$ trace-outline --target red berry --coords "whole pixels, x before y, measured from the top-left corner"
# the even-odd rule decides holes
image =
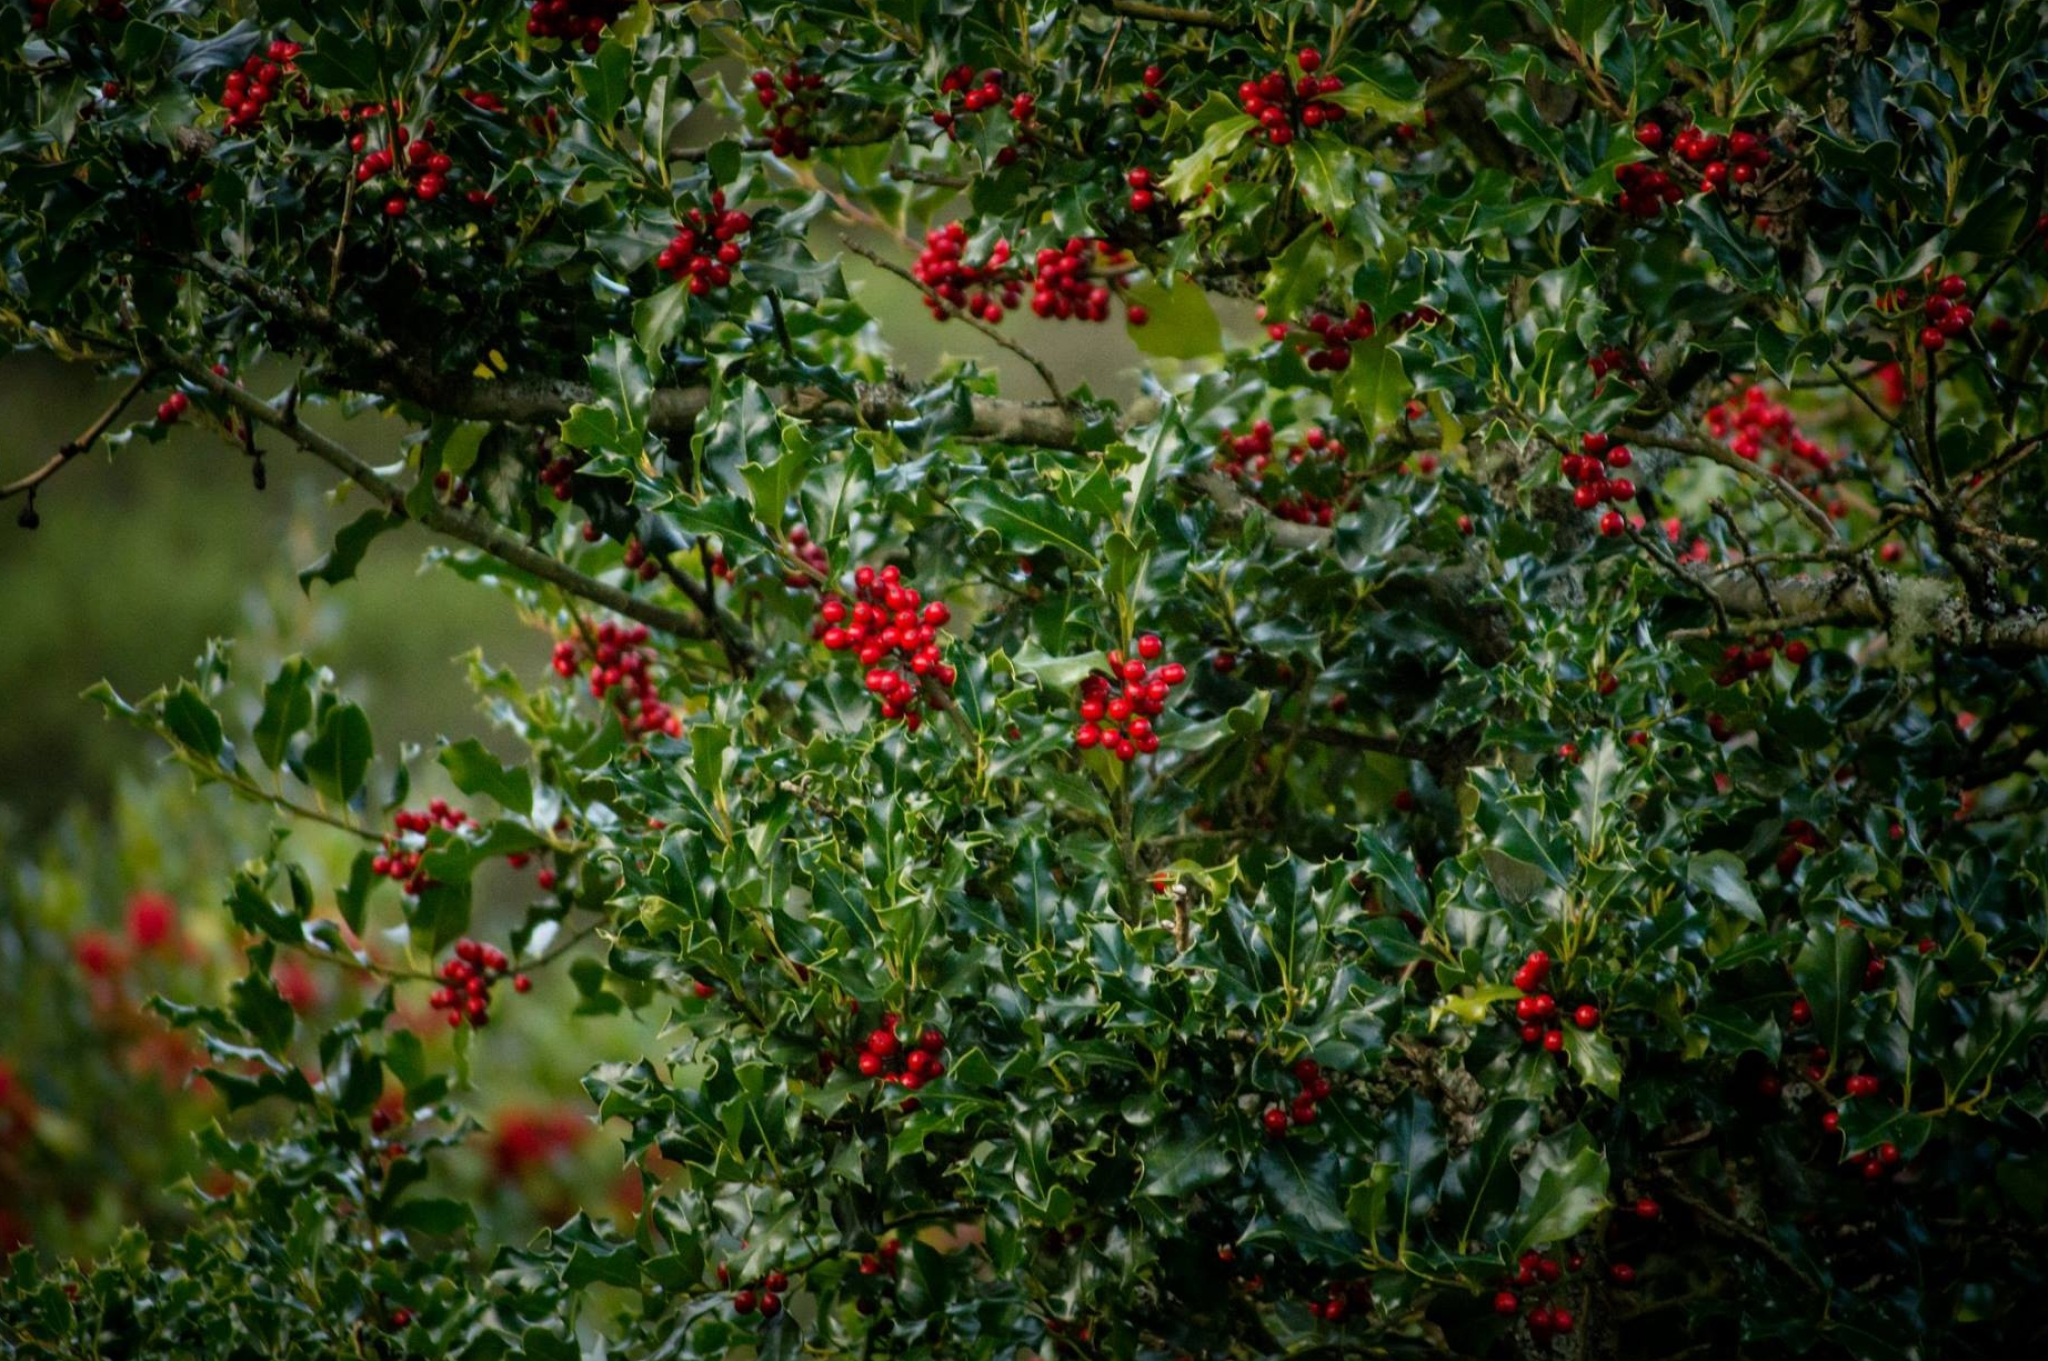
[[[1297,64],[1304,73],[1312,73],[1319,69],[1322,63],[1322,55],[1319,50],[1312,48],[1304,48],[1297,55]]]
[[[1594,1006],[1589,1004],[1578,1007],[1573,1014],[1574,1023],[1579,1028],[1585,1030],[1592,1030],[1598,1025],[1600,1017],[1599,1010]]]
[[[1518,1312],[1520,1303],[1518,1298],[1513,1292],[1503,1290],[1494,1295],[1492,1305],[1493,1309],[1496,1314],[1504,1316],[1511,1316]]]
[[[1285,1134],[1290,1121],[1287,1112],[1277,1106],[1267,1107],[1261,1118],[1264,1128],[1268,1134],[1276,1137]]]
[[[1661,1208],[1655,1200],[1646,1196],[1638,1199],[1634,1205],[1634,1212],[1638,1218],[1646,1221],[1654,1220],[1660,1216]]]

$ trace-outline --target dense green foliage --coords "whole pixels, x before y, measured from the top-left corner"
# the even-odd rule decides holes
[[[333,592],[406,520],[446,537],[441,567],[513,598],[558,640],[546,686],[478,654],[469,672],[490,731],[387,751],[345,683],[302,656],[239,673],[225,645],[157,694],[91,696],[190,776],[260,813],[213,882],[232,971],[164,970],[150,1015],[201,1054],[196,1142],[133,1175],[192,1176],[181,1203],[81,1263],[22,1249],[0,1287],[0,1340],[22,1356],[1027,1358],[2000,1356],[2048,1336],[2039,1248],[2048,1201],[2048,855],[2036,757],[2048,740],[2041,175],[2048,54],[2040,5],[1394,3],[967,0],[632,5],[591,0],[3,0],[0,258],[10,339],[131,380],[135,400],[0,493],[54,534],[66,460],[99,442],[134,460],[179,421],[217,431],[260,489],[266,459],[321,458],[363,507],[301,584]],[[459,1170],[490,1096],[474,1062],[550,1009],[644,1020],[637,1049],[588,1067],[579,1106],[636,1177],[626,1204],[553,1202],[529,1237]],[[1024,355],[1114,318],[1148,370],[1137,402],[1006,392],[969,364],[909,379],[840,269],[849,250],[919,283],[941,325],[991,329]],[[29,1197],[53,1126],[35,1119],[85,1032],[54,1024],[0,1037],[0,1186]],[[401,417],[406,457],[374,468],[301,414],[331,404]],[[128,964],[77,950],[85,990]],[[519,1149],[581,1139],[542,1120]]]

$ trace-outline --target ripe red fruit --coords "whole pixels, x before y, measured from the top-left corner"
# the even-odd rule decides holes
[[[872,1077],[878,1076],[883,1072],[884,1062],[880,1055],[870,1052],[862,1052],[857,1059],[857,1067],[863,1076]]]
[[[1548,1052],[1561,1052],[1564,1047],[1564,1033],[1560,1030],[1553,1029],[1545,1032],[1543,1038],[1543,1047]]]
[[[1944,349],[1948,339],[1938,327],[1931,326],[1922,329],[1919,335],[1921,346],[1931,353],[1936,353]]]
[[[1621,1286],[1628,1286],[1634,1283],[1636,1276],[1635,1268],[1628,1263],[1618,1262],[1610,1266],[1609,1275],[1614,1284]]]
[[[1277,1106],[1267,1107],[1261,1118],[1263,1126],[1269,1135],[1276,1136],[1284,1135],[1289,1125],[1288,1113]]]
[[[919,1047],[934,1054],[945,1049],[946,1040],[942,1032],[934,1027],[927,1027],[922,1032],[919,1039]]]
[[[1810,1023],[1812,1016],[1812,1010],[1809,1002],[1803,998],[1798,998],[1792,1004],[1790,1010],[1790,1019],[1795,1026],[1804,1026]]]
[[[885,1058],[898,1052],[899,1042],[893,1030],[886,1027],[879,1027],[871,1031],[866,1041],[866,1048],[869,1053]]]
[[[1493,1298],[1493,1309],[1496,1314],[1504,1316],[1512,1316],[1518,1311],[1520,1302],[1517,1296],[1509,1291],[1499,1291]]]
[[[1638,1199],[1635,1203],[1633,1209],[1638,1218],[1647,1221],[1654,1220],[1660,1216],[1661,1208],[1655,1200],[1646,1196]]]
[[[778,1271],[772,1271],[765,1277],[763,1282],[765,1290],[778,1293],[786,1291],[788,1287],[788,1279],[785,1273]]]
[[[1635,135],[1637,142],[1646,149],[1657,150],[1664,142],[1664,130],[1659,124],[1647,120],[1637,125]]]
[[[1878,1147],[1878,1158],[1884,1165],[1897,1165],[1901,1160],[1901,1151],[1895,1143],[1885,1142]]]
[[[1968,284],[1962,276],[1955,274],[1950,274],[1941,279],[1936,287],[1940,295],[1952,300],[1960,299],[1968,293]]]
[[[1579,1028],[1585,1030],[1592,1030],[1598,1025],[1600,1017],[1599,1009],[1591,1004],[1579,1006],[1573,1014],[1574,1023]]]
[[[774,1318],[781,1310],[781,1301],[775,1293],[769,1292],[762,1295],[759,1302],[760,1313],[765,1318]]]
[[[735,1312],[743,1315],[751,1313],[756,1309],[757,1299],[754,1290],[743,1289],[735,1293],[732,1299],[732,1306]]]
[[[1599,522],[1599,530],[1602,535],[1608,537],[1615,537],[1620,535],[1624,528],[1624,518],[1619,512],[1610,510],[1602,515]]]
[[[1833,1133],[1838,1132],[1840,1120],[1838,1112],[1831,1110],[1823,1114],[1822,1121],[1823,1128],[1826,1132]]]

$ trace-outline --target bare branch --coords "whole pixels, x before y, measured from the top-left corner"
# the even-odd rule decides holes
[[[303,424],[295,414],[288,416],[237,384],[214,373],[209,365],[188,354],[166,349],[165,363],[252,419],[274,429],[366,490],[393,515],[411,518],[429,529],[466,542],[507,564],[611,611],[678,637],[707,637],[708,625],[697,617],[636,597],[612,585],[584,575],[477,516],[436,503],[417,516],[407,515],[404,490],[361,460],[339,442]]]
[[[116,400],[80,434],[60,447],[52,457],[34,471],[12,482],[0,485],[0,502],[25,492],[32,492],[78,456],[91,448],[113,424],[131,401],[147,387],[153,375],[152,370],[146,369],[133,379]]]

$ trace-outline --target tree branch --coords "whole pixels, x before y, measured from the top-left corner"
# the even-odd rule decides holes
[[[582,574],[483,519],[436,503],[417,516],[407,514],[404,490],[365,463],[339,442],[310,428],[235,383],[212,372],[211,367],[194,356],[166,348],[164,362],[256,422],[272,428],[361,486],[393,515],[412,519],[432,530],[466,542],[505,563],[600,606],[674,636],[703,638],[709,635],[708,624],[696,617],[631,595],[617,587]]]
[[[0,485],[0,501],[34,490],[65,467],[69,462],[90,449],[114,423],[129,403],[148,386],[154,372],[146,367],[130,383],[116,400],[82,432],[60,447],[54,456],[32,472],[12,482]]]

